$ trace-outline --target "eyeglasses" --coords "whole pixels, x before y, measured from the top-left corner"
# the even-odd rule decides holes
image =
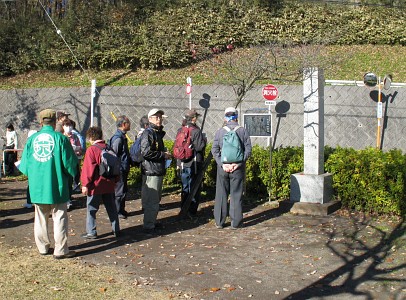
[[[152,118],[161,119],[162,121],[163,117],[162,116],[158,116],[155,115],[151,116]]]

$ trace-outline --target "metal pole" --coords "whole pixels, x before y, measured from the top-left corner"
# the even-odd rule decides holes
[[[270,150],[270,163],[269,168],[270,172],[269,187],[269,202],[271,202],[272,188],[272,146],[272,116],[270,122],[271,122],[270,126],[271,130],[271,135],[268,139],[268,143]],[[271,114],[271,105],[268,105],[268,112],[270,116]]]

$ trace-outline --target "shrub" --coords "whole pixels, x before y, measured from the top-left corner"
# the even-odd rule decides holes
[[[66,70],[79,69],[79,64],[85,68],[97,69],[124,68],[134,69],[139,67],[153,69],[182,67],[198,60],[206,59],[213,52],[224,52],[229,44],[242,48],[257,44],[268,44],[279,40],[286,40],[300,44],[358,45],[366,44],[406,45],[404,26],[406,17],[403,10],[384,7],[363,7],[351,8],[339,5],[322,5],[297,2],[287,2],[281,7],[282,1],[272,1],[254,0],[255,5],[242,2],[186,0],[174,1],[161,6],[157,3],[121,3],[114,6],[92,0],[83,2],[78,1],[70,5],[66,15],[57,21],[64,40],[57,34],[49,21],[35,11],[27,12],[14,20],[0,19],[0,76],[15,74],[37,69]],[[386,28],[378,34],[374,33],[380,28]],[[71,49],[67,49],[65,40]]]
[[[384,152],[371,148],[360,150],[355,150],[351,148],[337,148],[325,147],[325,164],[326,172],[332,173],[333,179],[334,197],[341,201],[343,207],[369,213],[384,214],[405,215],[406,209],[406,156],[399,150],[394,149],[388,152]],[[270,171],[270,156],[269,147],[265,148],[255,145],[252,150],[252,154],[246,164],[246,188],[247,196],[259,198],[266,196],[276,200],[282,200],[289,199],[290,193],[290,180],[291,174],[302,172],[304,164],[303,157],[303,147],[290,147],[274,149],[272,153],[272,175]],[[217,168],[215,160],[212,159],[205,173],[204,178],[203,192],[214,193]],[[173,160],[164,179],[164,186],[171,186],[181,183],[177,175],[176,161]],[[132,168],[129,177],[129,185],[138,185],[142,182],[140,168]],[[169,149],[173,149],[173,141],[165,141],[165,146]],[[206,158],[211,150],[211,143],[206,146]],[[208,197],[213,200],[214,194]]]
[[[333,174],[333,185],[336,195],[341,201],[344,207],[361,211],[380,214],[389,214],[404,215],[406,210],[405,202],[406,198],[405,181],[406,172],[405,157],[400,150],[392,150],[388,152],[384,152],[371,148],[360,150],[337,148],[326,162],[326,167],[327,171]]]

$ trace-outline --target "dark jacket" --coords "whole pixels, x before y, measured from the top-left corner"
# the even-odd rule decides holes
[[[130,169],[131,161],[130,155],[129,153],[128,142],[127,138],[124,132],[119,129],[118,128],[116,132],[111,138],[109,144],[110,146],[116,154],[120,157],[121,161],[121,172],[128,173]]]
[[[205,148],[207,143],[207,139],[204,137],[202,132],[198,126],[197,125],[190,122],[185,125],[191,128],[191,141],[192,147],[194,151],[194,155],[191,159],[187,161],[183,161],[183,166],[186,167],[191,167],[194,161],[198,163],[200,163],[204,161]],[[177,164],[180,165],[180,161],[178,160]],[[179,128],[178,132],[183,129]]]
[[[216,162],[218,166],[222,166],[221,157],[221,151],[223,144],[223,137],[228,131],[222,127],[216,132],[211,151]],[[244,162],[238,164],[240,165],[245,164],[251,154],[252,150],[251,141],[248,132],[244,127],[240,127],[236,132],[240,139],[242,143],[244,150]],[[231,129],[233,129],[237,126],[239,126],[238,122],[233,121],[229,121],[225,125]]]
[[[165,163],[165,158],[164,153],[166,150],[164,145],[163,138],[166,133],[163,129],[163,127],[158,127],[154,124],[150,123],[149,130],[145,130],[141,136],[141,153],[144,159],[141,165],[141,173],[150,176],[162,176],[166,174]]]

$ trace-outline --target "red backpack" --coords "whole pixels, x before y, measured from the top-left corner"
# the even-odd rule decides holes
[[[173,157],[176,159],[184,160],[188,160],[192,158],[194,155],[193,145],[191,143],[191,130],[194,128],[186,126],[182,126],[182,127],[178,132],[176,136],[173,151]]]

